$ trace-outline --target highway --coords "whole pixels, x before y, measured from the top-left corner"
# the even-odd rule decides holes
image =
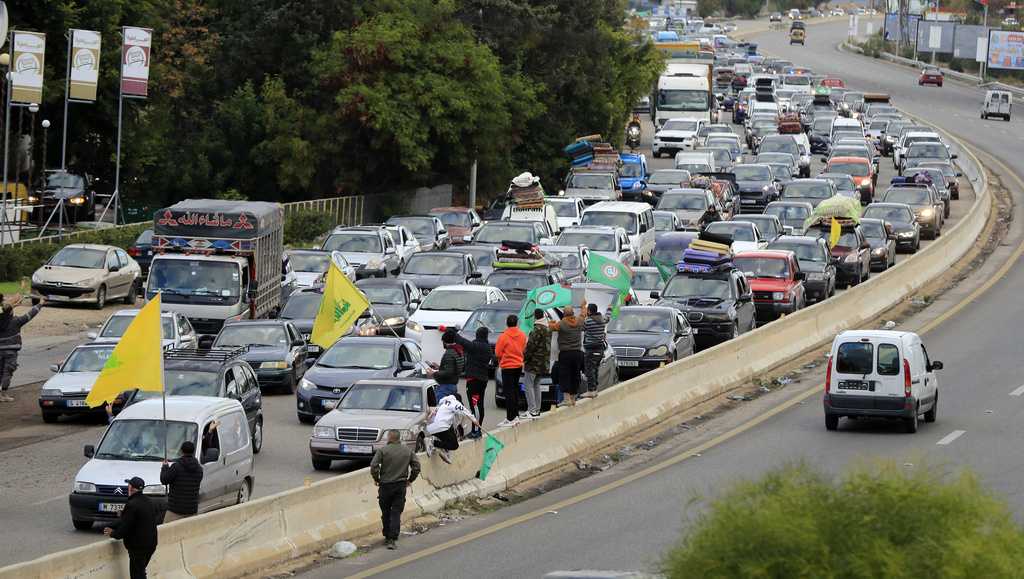
[[[976,276],[901,327],[925,329],[924,338],[932,357],[946,363],[940,375],[941,404],[937,421],[908,436],[894,423],[869,421],[841,423],[839,432],[825,432],[819,392],[822,376],[813,373],[784,390],[747,404],[691,436],[685,443],[499,511],[402,539],[397,554],[381,550],[311,570],[309,577],[341,576],[506,578],[539,577],[551,571],[579,569],[650,570],[703,503],[687,509],[690,499],[713,497],[721,487],[789,462],[803,461],[835,473],[862,459],[886,458],[910,469],[924,461],[975,470],[985,483],[1006,499],[1018,516],[1024,515],[1021,438],[1024,433],[1024,381],[1015,365],[1021,351],[1018,327],[1024,312],[1018,289],[1024,282],[1018,263],[1021,227],[1015,225],[1002,246]],[[835,51],[835,45],[846,36],[846,21],[810,27],[806,47],[790,47],[783,32],[764,33],[755,37],[762,51],[843,78],[853,88],[891,93],[896,104],[908,112],[932,120],[982,151],[992,154],[1017,174],[1024,174],[1024,137],[1019,118],[1010,123],[977,119],[983,91],[948,80],[943,88],[917,87],[915,71]],[[992,276],[1003,263],[1011,264],[1005,275],[983,293],[965,298],[972,288]],[[623,477],[663,460],[666,465],[635,481]],[[1021,183],[1002,175],[1019,208],[1022,198]]]

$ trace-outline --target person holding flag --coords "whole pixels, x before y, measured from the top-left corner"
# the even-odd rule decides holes
[[[339,268],[332,259],[325,280],[323,297],[315,319],[310,341],[325,351],[341,338],[370,306],[366,297]]]
[[[587,382],[587,392],[581,394],[580,398],[592,398],[597,396],[599,368],[607,345],[606,334],[606,329],[609,319],[600,313],[596,304],[583,304],[586,309],[586,315],[583,326],[584,365]]]

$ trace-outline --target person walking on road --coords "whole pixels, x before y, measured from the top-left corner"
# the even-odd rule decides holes
[[[394,551],[400,533],[401,517],[405,505],[406,489],[420,474],[420,464],[414,452],[400,441],[400,432],[396,430],[389,430],[386,436],[387,444],[376,452],[371,460],[370,469],[371,475],[378,488],[378,500],[381,511],[384,538],[386,547]]]
[[[202,466],[195,456],[196,448],[194,442],[186,440],[180,446],[180,458],[172,462],[164,461],[160,472],[160,482],[169,487],[167,498],[167,510],[163,522],[167,523],[195,515],[198,511],[200,487],[204,472]]]
[[[14,373],[18,366],[18,356],[22,347],[21,328],[36,316],[44,302],[41,298],[32,298],[33,307],[27,312],[19,316],[15,316],[13,310],[15,305],[20,304],[24,297],[20,298],[17,303],[11,304],[3,301],[3,295],[0,293],[0,402],[13,402],[14,398],[9,393],[10,388]]]
[[[466,390],[469,408],[478,423],[483,424],[485,412],[485,394],[489,379],[490,364],[494,358],[494,350],[489,341],[489,329],[485,326],[479,326],[476,331],[474,340],[470,341],[456,334],[455,338],[457,343],[463,348],[466,354],[465,374],[466,378]],[[480,429],[476,425],[467,437],[473,439],[480,438],[482,434]]]
[[[137,476],[124,480],[128,485],[128,499],[118,521],[114,522],[103,530],[104,535],[114,539],[122,540],[129,556],[130,579],[145,579],[147,566],[158,545],[157,516],[156,504],[142,492],[146,485],[144,480]]]
[[[453,394],[441,399],[437,407],[431,410],[428,419],[428,423],[425,429],[428,436],[426,443],[426,453],[431,457],[435,448],[439,450],[438,454],[444,462],[451,464],[450,452],[456,450],[459,446],[459,437],[455,427],[455,419],[461,415],[469,418],[473,424],[473,429],[480,430],[480,424],[469,410],[462,403],[458,394]]]
[[[527,341],[526,335],[518,326],[518,316],[513,314],[507,317],[506,322],[507,328],[498,338],[495,348],[495,352],[501,373],[502,388],[505,398],[506,420],[500,423],[499,426],[514,426],[521,420],[528,419],[528,414],[519,412],[519,404],[520,380],[523,369],[523,356]]]
[[[586,304],[586,317],[584,323],[584,333],[583,338],[585,373],[587,381],[587,391],[581,394],[581,398],[592,398],[597,396],[599,369],[607,345],[606,330],[608,319],[599,312],[596,304]]]
[[[543,321],[544,317],[544,311],[538,309],[534,311],[535,323],[529,335],[524,353],[524,382],[529,418],[534,419],[540,416],[542,402],[540,384],[541,377],[549,372],[550,368],[551,340],[551,331]]]
[[[582,320],[576,317],[574,307],[566,306],[563,311],[564,317],[558,322],[551,322],[550,329],[557,334],[559,377],[559,385],[566,398],[559,406],[574,406],[580,389],[580,377],[583,370],[583,362],[582,339],[583,324]]]
[[[463,347],[456,342],[457,333],[454,328],[448,328],[442,335],[442,343],[444,347],[444,352],[437,368],[433,373],[433,378],[438,382],[437,395],[439,399],[457,393],[459,380],[464,372],[466,362]]]

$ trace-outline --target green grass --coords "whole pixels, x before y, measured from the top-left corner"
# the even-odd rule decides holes
[[[20,293],[21,289],[21,285],[19,281],[12,281],[8,282],[0,282],[0,294],[7,295],[11,295],[15,294]]]

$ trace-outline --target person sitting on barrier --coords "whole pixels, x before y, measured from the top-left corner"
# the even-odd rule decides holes
[[[439,450],[438,454],[444,462],[451,464],[450,451],[456,450],[459,446],[458,436],[456,432],[454,424],[456,416],[460,415],[468,417],[472,422],[475,428],[480,428],[480,424],[471,412],[461,403],[461,397],[457,394],[452,394],[441,399],[436,408],[431,409],[426,428],[427,438],[425,442],[427,455],[431,456],[435,447]]]

